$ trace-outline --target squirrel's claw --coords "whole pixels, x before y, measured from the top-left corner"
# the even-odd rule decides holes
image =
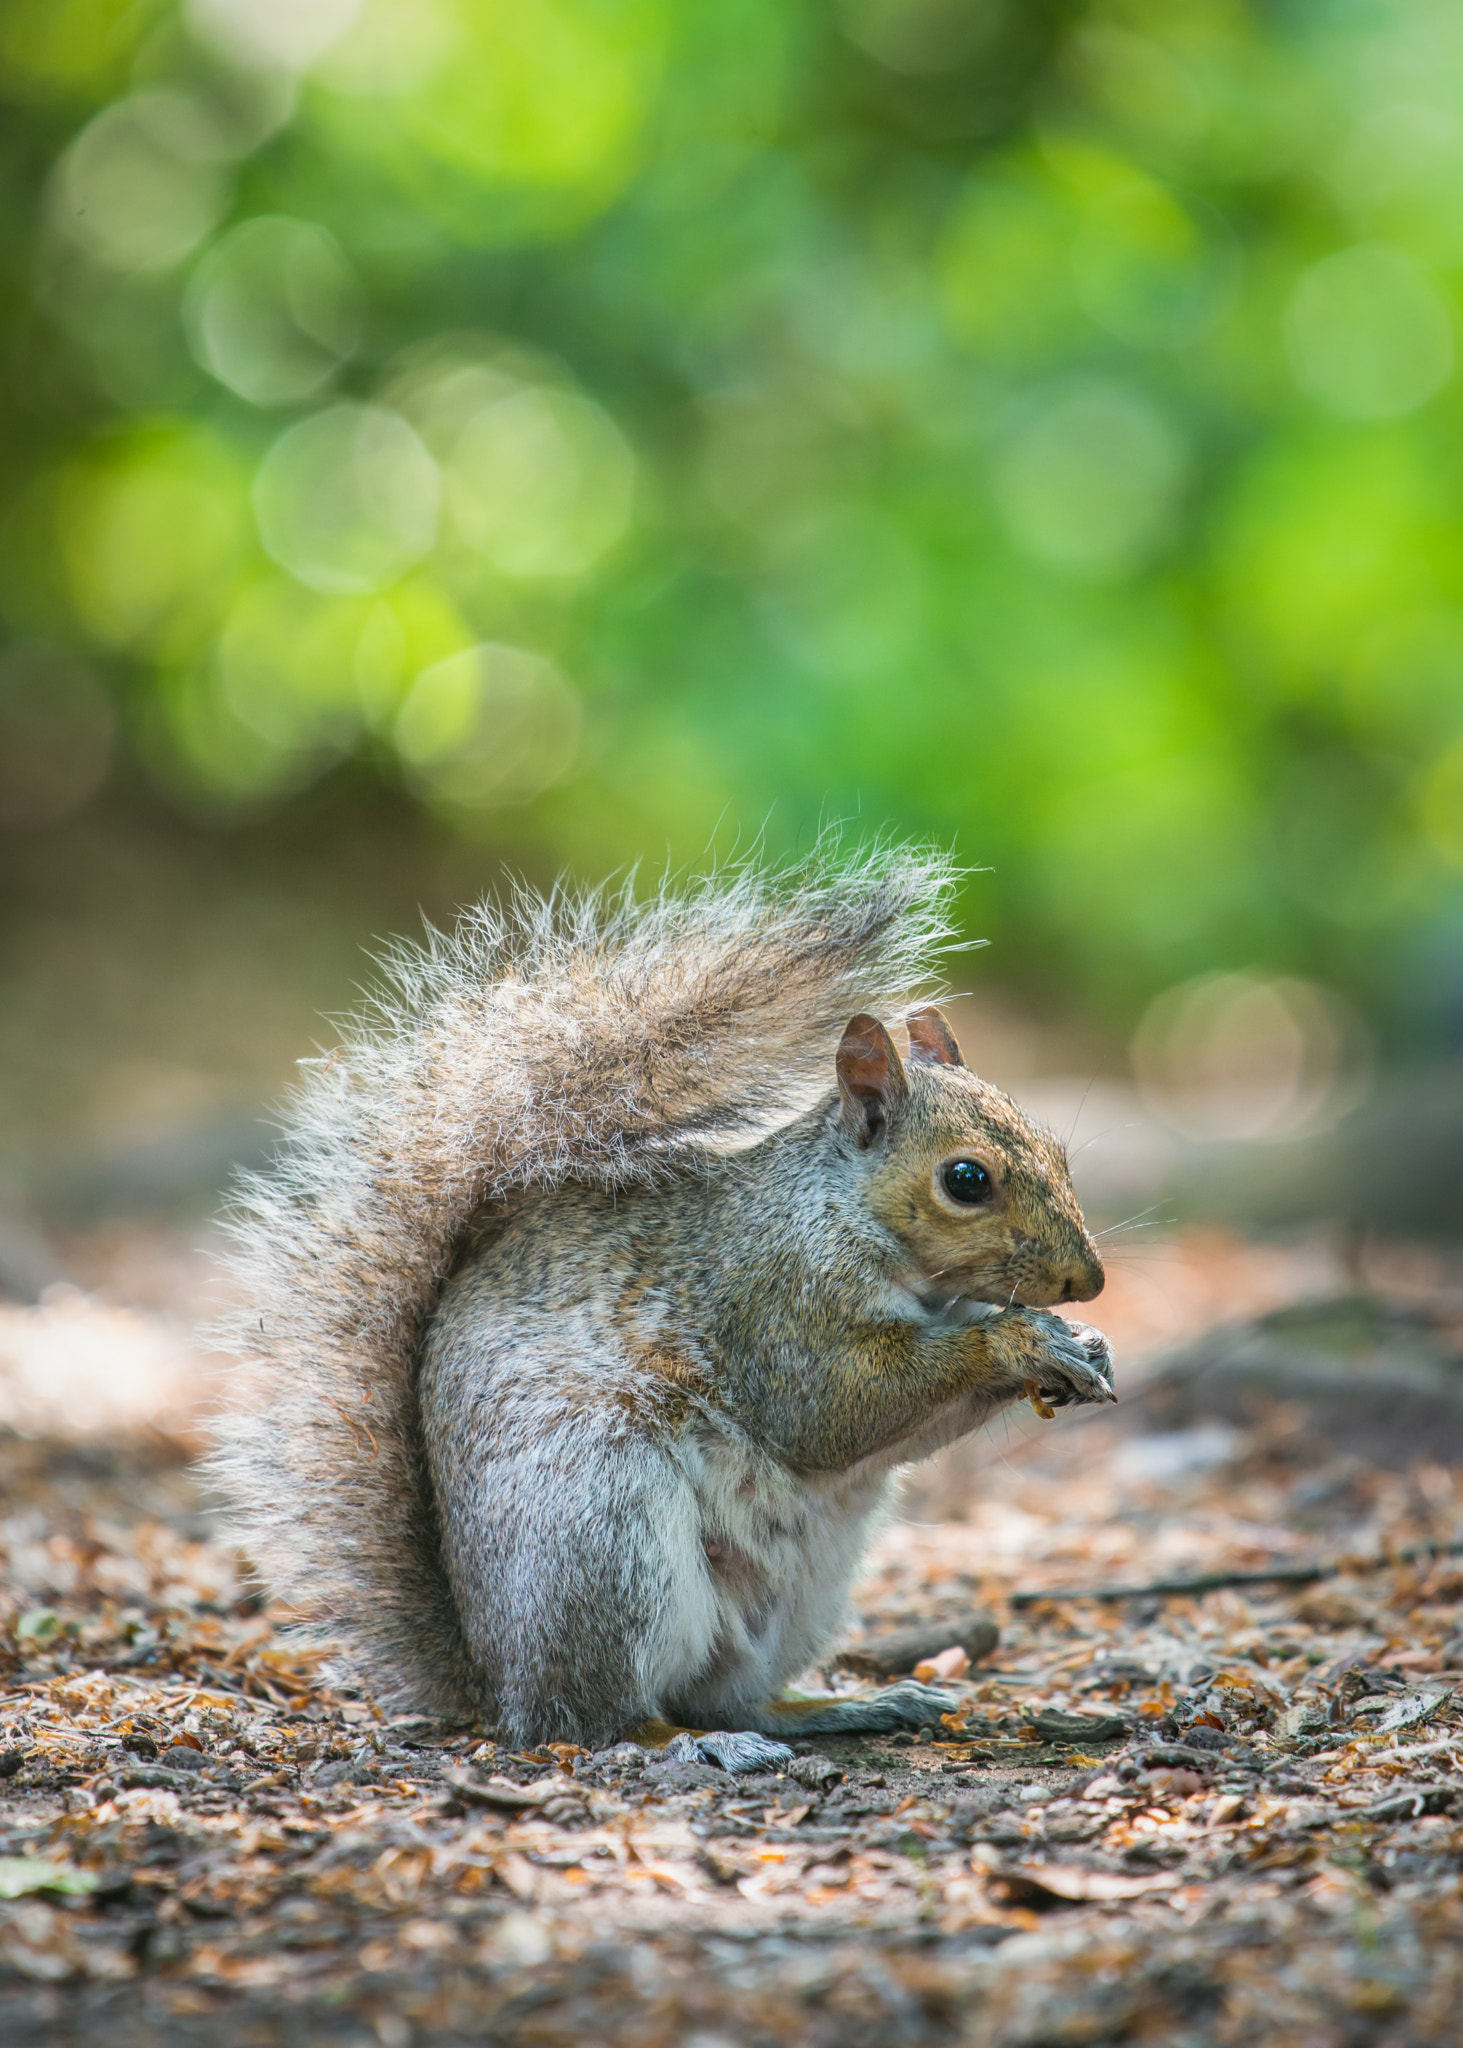
[[[1080,1394],[1075,1398],[1099,1402],[1114,1402],[1118,1399],[1113,1384],[1114,1359],[1111,1345],[1104,1334],[1092,1326],[1074,1323],[1069,1326],[1072,1336],[1083,1355],[1083,1364],[1094,1390],[1084,1395]]]
[[[1113,1353],[1106,1336],[1091,1326],[1044,1314],[1043,1319],[1049,1326],[1039,1362],[1026,1384],[1046,1407],[1052,1409],[1077,1404],[1102,1404],[1118,1400],[1113,1385]]]

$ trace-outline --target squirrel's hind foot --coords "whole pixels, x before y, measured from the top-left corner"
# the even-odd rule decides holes
[[[688,1731],[676,1737],[665,1753],[676,1760],[709,1762],[734,1775],[782,1770],[792,1759],[795,1752],[786,1744],[753,1731],[713,1731],[699,1735]]]
[[[869,1695],[778,1700],[756,1714],[764,1730],[795,1736],[831,1734],[885,1733],[934,1725],[958,1706],[955,1698],[937,1689],[912,1680],[896,1683]]]
[[[951,1695],[912,1679],[891,1685],[870,1696],[838,1702],[848,1712],[840,1725],[854,1732],[890,1732],[901,1729],[918,1729],[939,1724],[942,1717],[956,1710],[959,1702]]]

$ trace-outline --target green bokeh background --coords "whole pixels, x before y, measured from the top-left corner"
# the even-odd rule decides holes
[[[712,0],[0,0],[6,376],[1,384],[0,821],[15,844],[73,830],[106,805],[177,817],[211,862],[348,792],[352,805],[539,873],[697,862],[763,834],[774,853],[799,849],[830,816],[936,838],[992,871],[966,902],[1004,975],[1124,1033],[1156,991],[1214,968],[1303,973],[1346,992],[1394,1044],[1438,1048],[1463,1016],[1463,404],[1457,360],[1463,257],[1463,16],[1453,0]]]

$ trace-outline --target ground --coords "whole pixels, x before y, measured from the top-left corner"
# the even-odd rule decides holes
[[[174,1435],[112,1427],[104,1439],[29,1426],[0,1434],[0,2033],[7,2042],[450,2044],[940,2044],[1022,2048],[1121,2043],[1424,2047],[1458,2042],[1463,1980],[1463,1489],[1445,1404],[1462,1381],[1455,1295],[1436,1288],[1428,1305],[1346,1301],[1295,1323],[1262,1323],[1154,1375],[1126,1409],[1023,1423],[920,1482],[872,1555],[845,1637],[982,1610],[1000,1627],[996,1651],[953,1685],[958,1710],[921,1740],[810,1743],[785,1773],[744,1778],[647,1750],[509,1752],[486,1732],[389,1718],[337,1689],[252,1592]],[[1358,1446],[1345,1418],[1388,1372],[1418,1379],[1423,1350],[1443,1394],[1425,1438]],[[1337,1359],[1324,1406],[1297,1400],[1276,1355],[1304,1374]],[[1249,1581],[1181,1592],[1146,1590],[1203,1575]],[[1222,1366],[1230,1404],[1205,1392]]]

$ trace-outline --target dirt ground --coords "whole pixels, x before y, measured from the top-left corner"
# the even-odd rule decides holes
[[[0,1437],[0,2037],[8,2043],[505,2043],[737,2048],[786,2043],[1048,2048],[1124,2043],[1426,2048],[1463,2039],[1463,1476],[1450,1418],[1463,1410],[1462,1294],[1436,1283],[1398,1298],[1248,1326],[1237,1349],[1176,1362],[1117,1410],[1020,1421],[917,1482],[871,1557],[843,1640],[981,1610],[1000,1627],[996,1651],[953,1684],[955,1711],[924,1737],[809,1743],[786,1772],[743,1778],[652,1750],[508,1752],[488,1732],[389,1718],[336,1690],[255,1595],[188,1469],[188,1440],[155,1428],[47,1429],[33,1402]],[[1429,1388],[1431,1420],[1400,1439],[1353,1426],[1377,1387]],[[814,1683],[858,1683],[832,1664]]]

